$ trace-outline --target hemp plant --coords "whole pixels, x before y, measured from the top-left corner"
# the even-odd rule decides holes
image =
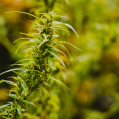
[[[78,36],[76,32],[73,27],[68,24],[61,22],[56,21],[54,20],[57,15],[53,12],[45,13],[40,16],[42,17],[38,17],[32,14],[24,12],[20,12],[31,16],[35,18],[33,22],[33,26],[32,28],[37,30],[37,32],[32,32],[27,34],[23,33],[21,33],[27,36],[27,38],[21,38],[17,40],[24,39],[28,40],[20,44],[15,53],[17,53],[21,46],[26,44],[30,44],[28,48],[25,51],[25,59],[23,59],[19,61],[12,65],[20,65],[23,67],[21,68],[15,68],[4,72],[0,74],[1,75],[11,71],[15,73],[16,76],[10,77],[17,81],[14,82],[9,80],[1,80],[0,83],[6,82],[7,83],[11,85],[13,85],[13,87],[9,92],[9,97],[13,98],[13,102],[8,102],[8,104],[1,106],[0,107],[1,116],[6,119],[22,119],[24,114],[28,110],[30,106],[28,105],[33,105],[35,109],[36,105],[29,99],[30,95],[32,101],[32,97],[31,94],[35,91],[37,91],[40,95],[45,94],[44,93],[48,95],[48,91],[45,89],[50,85],[50,81],[53,80],[58,82],[65,86],[65,87],[69,89],[64,83],[59,80],[58,80],[51,76],[51,73],[56,70],[57,70],[59,66],[63,68],[66,72],[67,71],[66,67],[62,60],[59,58],[58,53],[59,52],[65,55],[62,51],[57,48],[57,44],[58,45],[65,48],[69,55],[71,59],[72,59],[68,51],[62,43],[66,43],[74,47],[79,50],[81,50],[80,49],[69,43],[64,41],[57,41],[57,37],[59,37],[59,35],[57,35],[57,30],[65,30],[63,26],[66,26],[72,29],[76,34]],[[56,64],[55,62],[56,58],[60,63],[61,64]]]

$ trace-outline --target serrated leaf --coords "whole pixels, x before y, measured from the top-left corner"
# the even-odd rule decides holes
[[[19,105],[17,105],[17,110],[19,117],[19,119],[23,119],[22,118],[21,106]]]
[[[59,60],[64,67],[66,71],[67,71],[66,67],[62,60],[55,54],[54,53],[49,51],[50,55],[51,54]]]
[[[49,95],[46,89],[42,86],[38,87],[40,88],[44,91],[45,95],[49,97]]]
[[[56,67],[54,66],[54,62],[53,62],[51,57],[48,57],[48,63],[50,67],[52,70],[56,70]]]
[[[70,90],[64,83],[59,80],[56,79],[52,77],[49,77],[55,81],[59,82],[60,83],[68,89]]]

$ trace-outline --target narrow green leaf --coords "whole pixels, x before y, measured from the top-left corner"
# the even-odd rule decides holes
[[[33,42],[31,41],[27,41],[22,43],[21,43],[17,49],[15,53],[16,54],[22,45],[28,44]]]
[[[22,34],[30,37],[34,37],[34,36],[33,32],[32,34],[20,32],[20,34]]]
[[[0,116],[6,115],[7,117],[8,113],[0,113]]]
[[[21,106],[19,105],[17,105],[17,110],[19,117],[19,119],[23,119],[22,118]]]
[[[32,102],[25,100],[21,99],[23,100],[19,100],[26,104],[29,105],[27,104],[35,106],[37,106],[32,103]]]
[[[70,25],[65,23],[61,23],[72,29],[79,39],[79,37],[77,33],[74,28]]]
[[[45,39],[40,43],[41,44],[37,47],[39,48],[46,42],[49,40]]]
[[[42,96],[42,94],[37,88],[37,92],[41,95],[39,96]]]
[[[77,33],[74,28],[70,25],[65,23],[54,21],[54,23],[60,25],[64,25],[72,29],[77,36],[78,37],[79,37]]]
[[[55,49],[56,51],[61,53],[66,57],[65,53],[64,53],[60,50],[54,47],[53,46],[54,51]]]
[[[9,12],[5,12],[7,13],[16,12],[26,14],[35,18],[40,20],[40,18],[32,14],[26,12],[16,11],[11,11]]]
[[[45,95],[49,97],[49,95],[46,89],[42,86],[38,87],[40,88],[44,91]]]
[[[27,95],[28,91],[29,91],[28,88],[27,84],[26,83],[22,81],[21,84],[21,85],[23,89],[22,93],[23,95]]]
[[[53,37],[59,37],[59,35],[53,35]]]
[[[54,62],[53,62],[51,57],[48,57],[48,63],[50,67],[52,70],[56,70],[56,67],[54,66]]]
[[[25,81],[27,80],[25,76],[21,73],[15,72],[14,70],[14,74],[15,73],[18,75]]]
[[[11,104],[8,104],[0,106],[0,109],[6,108],[6,107],[10,105]]]
[[[70,90],[64,83],[59,80],[56,79],[52,77],[49,77],[55,81],[59,82],[60,83],[64,86],[69,90]]]
[[[47,81],[44,80],[42,81],[45,85],[50,87],[50,86]]]
[[[7,78],[12,78],[16,80],[18,80],[18,77],[12,76],[11,76]],[[14,72],[14,71],[13,70],[13,72]]]
[[[64,67],[66,71],[67,71],[66,67],[62,60],[55,54],[54,53],[49,51],[50,55],[51,54],[59,60]]]
[[[0,73],[0,75],[13,71],[18,70],[25,70],[22,68],[13,68],[15,69],[11,69],[4,72]]]
[[[12,98],[17,99],[19,98],[14,94],[8,94],[10,95],[6,94],[4,94]]]
[[[64,48],[67,52],[69,56],[71,61],[73,60],[73,59],[70,54],[66,47],[59,43],[60,42],[54,42],[56,43]]]
[[[42,119],[38,117],[28,113],[23,113],[24,116],[28,118],[26,119]]]
[[[8,66],[16,66],[14,65],[21,66],[25,64],[23,64],[11,64]]]
[[[25,61],[29,60],[28,61],[32,59],[23,59],[18,61],[14,64],[18,64],[17,63],[27,60]]]
[[[3,80],[3,82],[5,82],[11,85],[17,86],[16,85],[14,82],[8,80]]]
[[[14,43],[18,41],[18,40],[25,39],[32,39],[30,38],[20,38],[16,40],[12,43]]]
[[[75,48],[81,51],[83,51],[70,43],[65,41],[56,41],[60,43],[65,43],[70,45]]]

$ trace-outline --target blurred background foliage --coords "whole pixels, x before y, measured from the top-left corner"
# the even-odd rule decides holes
[[[66,77],[66,72],[62,71],[54,72],[53,76],[54,75],[62,80],[72,91],[69,91],[63,87],[59,85],[53,84],[57,86],[49,88],[50,92],[51,98],[43,97],[35,93],[33,95],[34,103],[37,103],[38,107],[37,112],[34,108],[30,110],[31,115],[37,115],[36,119],[40,115],[41,119],[118,119],[119,117],[119,66],[119,4],[119,0],[47,0],[28,0],[0,0],[0,73],[11,68],[9,65],[23,58],[23,50],[26,49],[27,45],[22,46],[18,54],[15,54],[15,50],[22,41],[23,40],[19,41],[14,44],[12,42],[19,38],[23,36],[19,33],[22,32],[27,33],[31,24],[34,19],[26,15],[18,13],[5,13],[11,11],[22,11],[36,14],[39,13],[43,13],[49,11],[53,11],[60,14],[64,16],[60,20],[73,26],[79,35],[79,39],[71,30],[66,34],[62,32],[59,40],[65,40],[82,49],[82,52],[79,51],[68,45],[66,45],[71,54],[74,60],[71,62],[69,57],[62,57],[62,59],[65,63],[68,70],[69,78]],[[5,84],[0,85],[0,105],[4,104],[10,100],[4,93],[8,93],[11,86],[4,83]],[[0,77],[0,79],[5,79],[12,74],[9,73]]]

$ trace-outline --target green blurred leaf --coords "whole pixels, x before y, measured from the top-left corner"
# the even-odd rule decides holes
[[[55,81],[60,83],[64,86],[69,90],[70,90],[64,83],[59,80],[56,79],[52,77],[49,77]]]
[[[45,95],[49,97],[49,95],[46,89],[42,86],[38,87],[43,90],[45,94]]]
[[[53,62],[51,57],[48,57],[48,63],[50,67],[52,70],[56,70],[56,68],[54,64],[54,62]]]
[[[19,117],[19,119],[23,119],[22,118],[21,106],[19,105],[17,105],[17,110]]]
[[[7,107],[11,104],[8,104],[0,106],[0,109],[2,109]]]

